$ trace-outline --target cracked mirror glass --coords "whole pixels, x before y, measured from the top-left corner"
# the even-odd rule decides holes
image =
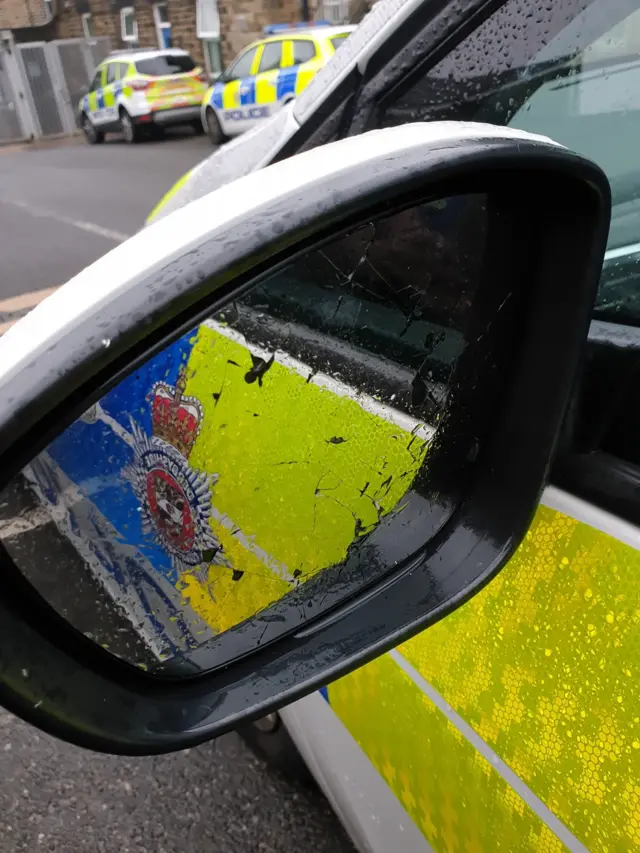
[[[12,559],[37,592],[78,630],[115,655],[150,671],[185,675],[217,666],[304,625],[403,565],[433,537],[455,509],[455,488],[444,489],[430,480],[429,460],[445,428],[453,378],[465,356],[487,245],[487,197],[475,193],[432,201],[360,224],[278,268],[137,369],[93,405],[26,468],[0,496],[0,540]],[[464,451],[464,465],[472,465],[476,448]],[[452,459],[449,476],[462,467]]]

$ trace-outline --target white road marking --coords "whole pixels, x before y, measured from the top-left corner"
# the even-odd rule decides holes
[[[119,231],[106,228],[95,223],[83,220],[78,220],[60,213],[43,208],[18,200],[5,199],[0,199],[0,203],[7,205],[16,207],[36,217],[43,218],[48,218],[53,220],[102,237],[117,243],[121,243],[127,240],[131,235]]]

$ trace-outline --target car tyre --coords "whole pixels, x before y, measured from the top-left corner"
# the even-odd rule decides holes
[[[312,788],[316,786],[315,780],[297,749],[294,742],[283,723],[281,718],[277,713],[273,713],[254,721],[239,726],[235,729],[242,739],[259,758],[266,762],[268,766],[275,770],[290,780],[294,780],[306,787]]]
[[[104,132],[97,130],[87,115],[83,114],[81,123],[84,136],[87,143],[92,145],[104,142]]]
[[[131,144],[139,142],[141,137],[140,129],[133,122],[132,118],[124,108],[121,108],[119,115],[119,122],[122,135],[126,143]]]
[[[222,128],[215,112],[211,107],[207,107],[205,114],[206,131],[213,145],[220,145],[225,141],[225,137],[223,133]]]

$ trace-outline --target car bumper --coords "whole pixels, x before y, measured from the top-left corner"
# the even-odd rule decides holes
[[[200,119],[200,105],[182,107],[158,110],[144,116],[134,117],[134,123],[142,125],[154,124],[160,126],[167,126],[188,123]]]

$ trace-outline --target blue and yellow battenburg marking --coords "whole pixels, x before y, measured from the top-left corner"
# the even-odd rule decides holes
[[[215,634],[229,629],[272,604],[318,572],[343,561],[352,542],[375,528],[381,517],[396,508],[421,465],[427,448],[428,433],[416,433],[415,424],[390,419],[341,385],[286,357],[265,354],[220,323],[209,321],[143,366],[103,399],[95,417],[78,421],[48,449],[49,455],[127,544],[138,549],[150,571],[159,573],[174,586],[177,595]],[[407,472],[391,482],[389,471]]]
[[[276,72],[248,77],[226,83],[219,81],[214,84],[206,101],[216,109],[223,111],[224,120],[260,119],[268,117],[271,112],[271,107],[280,102],[288,96],[298,96],[310,82],[322,63],[315,61],[304,65],[280,69]]]

